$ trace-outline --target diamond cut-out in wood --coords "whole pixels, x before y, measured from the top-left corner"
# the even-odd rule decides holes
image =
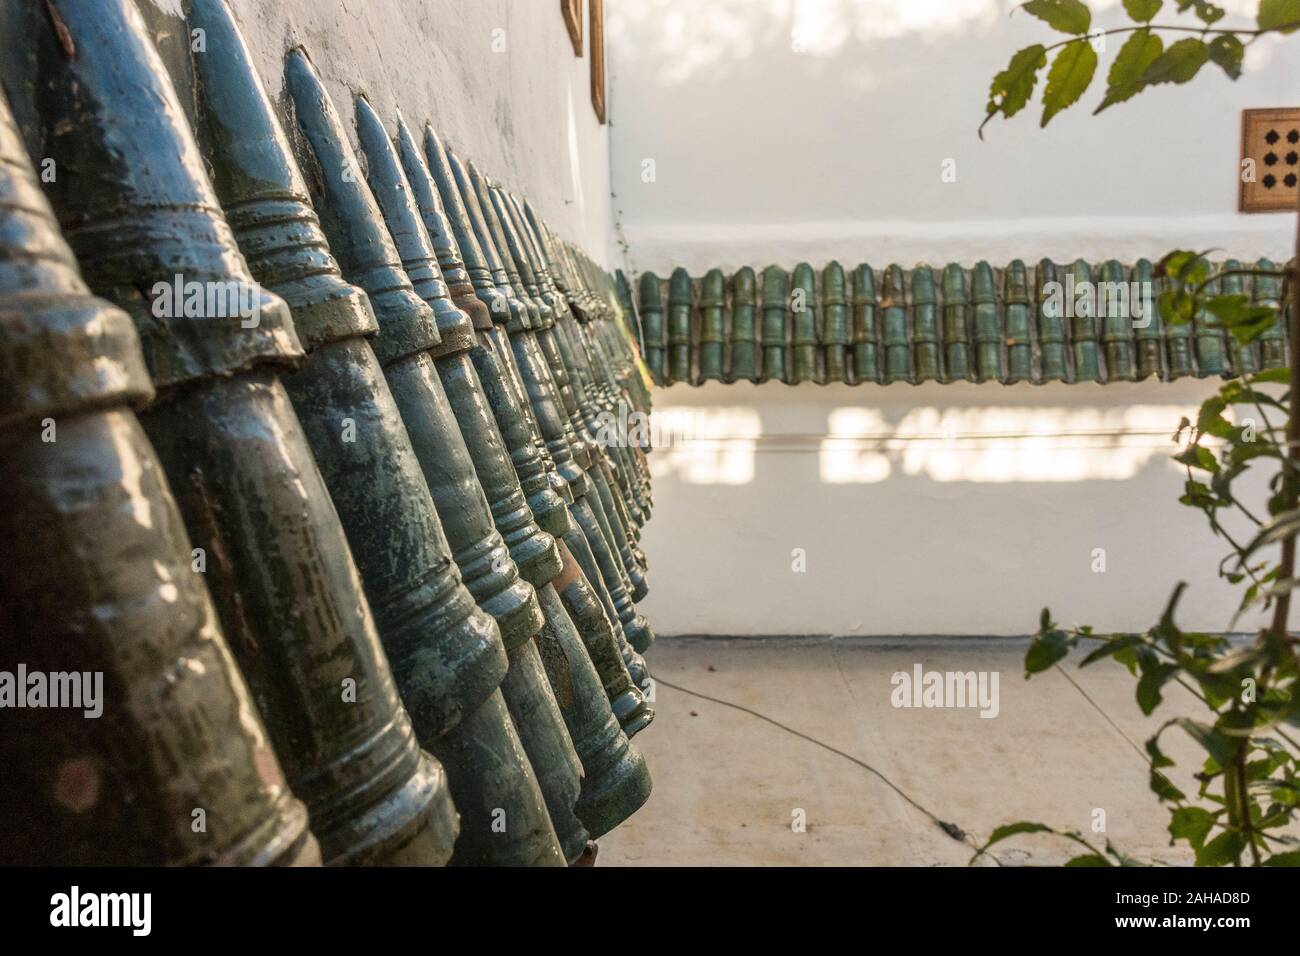
[[[1259,212],[1296,211],[1300,202],[1300,155],[1294,147],[1300,140],[1300,108],[1244,110],[1242,116],[1242,161],[1240,167],[1239,211],[1249,213]]]

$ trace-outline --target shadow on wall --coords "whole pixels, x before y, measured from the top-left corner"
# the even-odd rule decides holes
[[[941,482],[1063,482],[1130,479],[1151,460],[1170,456],[1170,424],[1195,415],[1194,407],[1175,405],[1142,405],[1123,408],[1016,406],[941,407],[930,405],[896,410],[892,417],[879,407],[852,406],[831,408],[823,431],[813,434],[766,433],[758,410],[750,407],[671,407],[655,415],[656,449],[652,469],[655,477],[674,476],[688,484],[744,485],[755,480],[757,454],[817,454],[817,480],[823,484],[875,484],[886,480],[894,473]],[[1182,468],[1169,460],[1171,471],[1182,474]]]
[[[1250,629],[1250,617],[1234,623],[1235,595],[1217,579],[1215,568],[1229,547],[1209,530],[1202,515],[1177,503],[1186,472],[1172,461],[1174,428],[1217,383],[1196,380],[1156,390],[1134,387],[954,385],[862,389],[732,385],[656,392],[656,520],[647,526],[643,545],[652,561],[652,591],[644,607],[664,634],[1025,634],[1033,631],[1045,603],[1065,622],[1090,623],[1104,630],[1144,629],[1154,624],[1177,580],[1193,585],[1183,603],[1185,627]],[[1262,474],[1249,500],[1261,501],[1267,496]],[[1228,521],[1230,533],[1246,535],[1244,524]]]

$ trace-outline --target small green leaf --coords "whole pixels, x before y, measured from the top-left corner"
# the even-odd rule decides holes
[[[1222,414],[1226,409],[1227,403],[1221,395],[1215,395],[1206,400],[1202,404],[1198,414],[1197,427],[1198,432],[1220,438],[1229,438],[1232,431],[1232,426]]]
[[[1190,507],[1198,508],[1218,507],[1219,501],[1204,483],[1189,479],[1185,484],[1185,493],[1179,499],[1181,503]]]
[[[1086,34],[1091,26],[1091,12],[1087,5],[1080,0],[1030,0],[1022,5],[1027,12],[1044,21],[1055,30],[1069,34]]]
[[[1203,41],[1193,38],[1187,38],[1174,43],[1152,63],[1141,79],[1142,85],[1153,85],[1165,83],[1186,83],[1193,78],[1208,59],[1208,48]]]
[[[1162,752],[1159,746],[1159,732],[1156,735],[1148,739],[1145,744],[1145,748],[1150,759],[1150,763],[1153,768],[1161,768],[1174,766],[1175,762]]]
[[[993,845],[1018,834],[1049,834],[1056,831],[1043,823],[1036,823],[1024,820],[1002,826],[990,834],[987,842],[976,852],[974,856],[982,856],[985,850]]]
[[[1270,757],[1249,761],[1246,765],[1246,779],[1249,785],[1268,778],[1277,767],[1274,759]]]
[[[1094,112],[1098,113],[1112,105],[1128,100],[1142,89],[1141,79],[1149,68],[1163,52],[1163,42],[1159,36],[1144,28],[1133,32],[1121,47],[1108,73],[1108,89],[1102,102]]]
[[[1271,30],[1280,29],[1280,32],[1287,33],[1300,29],[1300,0],[1261,0],[1257,20],[1257,24],[1261,30]]]
[[[1080,664],[1080,667],[1086,666],[1104,658],[1113,657],[1126,649],[1131,648],[1144,642],[1142,636],[1134,634],[1112,636],[1088,654]]]
[[[1217,295],[1206,301],[1205,307],[1222,320],[1225,325],[1229,325],[1243,311],[1250,301],[1249,296],[1239,293]]]
[[[1161,692],[1163,685],[1177,673],[1179,667],[1171,664],[1156,664],[1145,667],[1136,687],[1136,699],[1143,713],[1148,716],[1158,707],[1162,700]]]
[[[1186,795],[1162,774],[1157,770],[1153,768],[1149,776],[1149,789],[1156,794],[1159,800],[1169,802],[1177,802],[1185,799]]]
[[[1175,623],[1176,611],[1187,586],[1186,582],[1179,582],[1168,600],[1159,622],[1152,633],[1168,642],[1179,639],[1182,635]],[[1149,657],[1144,658],[1144,664],[1153,666],[1157,659],[1152,651]]]
[[[1264,370],[1253,375],[1252,380],[1257,383],[1284,384],[1288,384],[1290,376],[1290,369],[1285,367]]]
[[[1038,73],[1047,63],[1045,47],[1039,43],[1014,53],[1007,68],[995,75],[991,83],[985,123],[993,116],[1000,113],[1006,118],[1010,118],[1021,110],[1029,101],[1038,79]]]
[[[1198,285],[1206,280],[1208,273],[1208,261],[1205,257],[1210,253],[1218,250],[1213,249],[1200,251],[1180,249],[1167,254],[1157,263],[1154,273],[1156,278],[1165,277],[1175,278],[1186,284]]]
[[[1205,840],[1215,823],[1215,815],[1203,808],[1194,806],[1174,809],[1171,814],[1171,821],[1168,827],[1172,840],[1186,839],[1193,849],[1200,850]]]
[[[1200,744],[1221,766],[1225,766],[1231,762],[1235,754],[1236,746],[1229,738],[1211,726],[1186,718],[1178,718],[1175,722]]]
[[[985,849],[1008,838],[1019,834],[1045,832],[1054,832],[1051,828],[1040,823],[1025,821],[1020,821],[1015,823],[1002,826],[994,830],[985,845]]]
[[[1198,0],[1195,4],[1195,11],[1198,18],[1208,25],[1212,24],[1223,18],[1225,11],[1220,7],[1205,0]]]
[[[1025,660],[1026,677],[1046,670],[1065,657],[1076,641],[1064,632],[1059,630],[1053,630],[1042,633],[1032,641],[1026,653]]]
[[[1189,467],[1213,473],[1219,471],[1219,465],[1213,454],[1208,449],[1198,445],[1192,445],[1183,452],[1175,456],[1173,460]]]
[[[1160,619],[1159,628],[1172,627],[1174,618],[1177,612],[1178,606],[1187,587],[1187,582],[1179,581],[1167,600]],[[1150,659],[1156,659],[1153,652]]]
[[[1173,767],[1175,762],[1170,760],[1160,748],[1160,735],[1164,733],[1173,721],[1165,721],[1153,735],[1148,737],[1145,746],[1152,767],[1157,770],[1161,767]]]
[[[1130,18],[1136,22],[1150,22],[1162,7],[1163,0],[1124,0],[1123,5]]]
[[[1209,263],[1206,257],[1208,251],[1201,251],[1182,262],[1176,272],[1176,277],[1186,284],[1198,286],[1208,278]]]
[[[1192,321],[1195,313],[1195,298],[1183,289],[1178,289],[1167,289],[1162,292],[1157,301],[1158,310],[1163,321],[1170,324],[1184,324]]]
[[[1091,853],[1077,856],[1067,861],[1064,865],[1066,867],[1110,867],[1113,865],[1104,857],[1100,855]]]
[[[1276,867],[1300,867],[1300,850],[1296,850],[1272,855],[1262,863],[1263,866]]]
[[[1210,60],[1220,66],[1231,79],[1237,79],[1241,74],[1244,55],[1244,47],[1240,40],[1233,34],[1222,34],[1217,36],[1209,43],[1208,52]]]
[[[1137,676],[1139,665],[1139,655],[1138,648],[1134,646],[1119,651],[1114,654],[1114,660],[1126,668],[1132,676]]]
[[[1092,81],[1098,62],[1097,54],[1088,40],[1077,40],[1067,44],[1058,53],[1049,71],[1043,100],[1044,108],[1040,125],[1045,127],[1056,114],[1077,102]]]
[[[1154,274],[1157,278],[1167,276],[1177,276],[1185,264],[1195,258],[1197,254],[1194,250],[1178,249],[1166,254],[1159,262],[1154,270]]]
[[[1273,516],[1272,520],[1264,524],[1241,554],[1244,561],[1247,556],[1255,553],[1261,547],[1276,542],[1300,532],[1300,509],[1287,509]]]
[[[1249,297],[1243,294],[1237,293],[1216,296],[1206,301],[1205,308],[1219,319],[1222,324],[1241,342],[1246,343],[1252,341],[1274,324],[1276,313],[1270,306],[1251,306]]]
[[[1245,848],[1245,839],[1239,832],[1229,830],[1222,833],[1201,847],[1196,854],[1196,866],[1221,866],[1238,862],[1241,854]]]
[[[1284,786],[1274,789],[1270,795],[1272,800],[1278,803],[1290,806],[1294,806],[1300,802],[1300,795],[1294,789],[1290,789]]]

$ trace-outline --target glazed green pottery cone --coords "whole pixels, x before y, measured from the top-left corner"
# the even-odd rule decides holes
[[[456,758],[447,768],[451,790],[463,818],[452,863],[533,864],[562,862],[533,771],[522,755],[505,707],[491,705],[508,663],[495,619],[480,609],[461,581],[419,462],[367,335],[378,328],[364,293],[342,279],[306,198],[306,189],[264,98],[245,89],[233,112],[241,121],[224,139],[233,146],[230,160],[252,164],[236,182],[260,184],[265,193],[229,197],[237,236],[248,250],[253,271],[264,270],[263,282],[287,296],[300,329],[313,329],[310,364],[287,381],[353,546],[399,688],[423,746],[432,753]],[[235,57],[202,58],[206,95],[234,95],[240,72],[223,78]],[[195,3],[191,20],[204,23],[211,50],[220,25],[198,20],[202,5]],[[264,135],[244,141],[240,134],[256,128],[249,118],[264,115]],[[503,831],[492,811],[502,807],[514,825]],[[343,241],[350,262],[357,258],[348,240]],[[203,0],[216,13],[219,0]]]
[[[1066,297],[1073,300],[1072,315],[1068,322],[1070,340],[1074,362],[1073,382],[1105,381],[1100,364],[1099,335],[1099,323],[1095,296],[1088,293],[1095,288],[1093,271],[1089,264],[1080,259],[1064,269],[1067,285]],[[1083,296],[1070,296],[1069,288],[1085,290]]]
[[[1134,355],[1134,303],[1130,301],[1127,270],[1117,261],[1112,259],[1104,263],[1101,269],[1098,298],[1098,308],[1101,319],[1106,381],[1136,381],[1138,371]]]
[[[6,778],[0,790],[0,814],[14,822],[0,848],[2,865],[319,865],[320,849],[307,828],[307,809],[292,797],[269,739],[221,632],[203,577],[193,569],[194,551],[159,462],[131,409],[154,398],[132,321],[124,312],[89,294],[28,161],[5,101],[0,97],[0,376],[7,385],[0,402],[0,473],[12,502],[0,514],[0,635],[0,671],[85,675],[81,709],[31,707],[5,710],[0,755]]]
[[[1004,291],[1007,368],[1007,384],[1025,381],[1033,381],[1032,352],[1032,329],[1033,301],[1030,294],[1028,274],[1024,263],[1019,259],[1011,261],[1003,276]]]
[[[591,481],[575,459],[559,395],[547,361],[532,332],[526,310],[512,308],[508,327],[517,363],[524,381],[531,407],[552,458],[574,495],[570,512],[589,543],[627,639],[637,650],[644,650],[653,640],[653,632],[633,604],[625,571],[610,543],[612,532],[608,530],[599,496],[589,495]],[[447,153],[447,160],[468,213],[489,259],[494,260],[494,273],[500,276],[501,287],[513,303],[519,300],[500,252],[506,243],[492,205],[482,203],[471,177],[453,154]]]
[[[476,711],[466,716],[453,731],[431,742],[428,748],[446,768],[456,805],[462,816],[462,827],[451,862],[452,866],[564,866],[567,862],[551,819],[538,781],[500,690],[494,691]]]
[[[374,110],[363,98],[357,100],[358,134],[367,159],[368,177],[403,265],[416,291],[437,317],[441,341],[430,349],[489,505],[495,527],[501,533],[522,576],[531,583],[552,578],[562,565],[554,538],[539,528],[523,493],[469,353],[479,346],[470,318],[452,303],[433,249],[396,152]]]
[[[933,272],[928,266],[919,266],[911,272],[911,286],[910,307],[907,311],[911,321],[911,338],[913,353],[914,383],[933,380],[944,381],[944,371],[941,364],[940,339],[937,310],[937,294]]]
[[[791,287],[792,342],[789,384],[793,385],[816,380],[818,375],[817,365],[819,306],[814,272],[808,263],[799,263],[792,274]]]
[[[612,711],[600,680],[580,636],[554,587],[546,584],[539,592],[547,622],[537,640],[542,661],[584,770],[581,793],[574,811],[594,839],[603,835],[631,816],[649,797],[651,786],[649,771],[641,754],[629,741]]]
[[[662,293],[662,281],[652,271],[641,274],[639,282],[639,304],[645,339],[645,358],[650,373],[655,383],[661,385],[665,385],[664,358],[667,343],[666,328],[664,320]]]
[[[1041,354],[1040,382],[1057,381],[1070,381],[1066,354],[1063,300],[1059,292],[1054,296],[1050,290],[1063,288],[1056,265],[1050,260],[1044,259],[1039,262],[1036,272],[1036,289],[1038,338]]]
[[[1142,300],[1141,314],[1134,317],[1134,331],[1137,367],[1137,378],[1142,379],[1152,378],[1164,379],[1162,328],[1157,304],[1158,300],[1153,264],[1148,259],[1139,259],[1133,266],[1131,278],[1141,292]]]
[[[763,351],[763,381],[788,382],[786,363],[788,333],[789,289],[788,277],[785,271],[775,266],[770,266],[762,272],[762,312],[761,343]]]
[[[822,271],[822,319],[820,337],[823,344],[824,376],[823,383],[848,383],[848,349],[850,341],[847,283],[843,269],[838,262],[833,261]]]
[[[853,272],[852,325],[852,357],[851,384],[882,381],[883,364],[881,360],[879,322],[879,301],[876,291],[875,276],[869,265],[861,264]]]
[[[733,276],[730,340],[731,344],[731,360],[729,381],[758,381],[760,377],[761,361],[756,326],[756,278],[753,270],[745,266]]]
[[[328,195],[321,203],[328,235],[339,222],[335,247],[346,272],[354,268],[359,281],[367,284],[382,331],[378,341],[382,362],[389,329],[394,333],[386,373],[457,562],[479,604],[496,617],[511,663],[502,687],[513,714],[517,695],[530,699],[550,692],[547,686],[534,687],[528,667],[510,677],[544,621],[534,590],[522,576],[498,530],[457,419],[430,350],[442,344],[435,311],[415,292],[373,196],[358,176],[325,180]],[[576,839],[559,809],[571,789],[576,800],[577,758],[555,762],[569,743],[562,719],[541,709],[531,724],[515,723],[561,840]],[[358,168],[328,97],[303,55],[291,54],[288,86],[297,103],[296,115],[322,168]],[[545,834],[545,827],[517,819],[515,832]]]
[[[668,361],[664,382],[666,386],[678,381],[692,383],[691,353],[692,337],[693,290],[690,276],[683,268],[675,269],[670,278],[667,321],[668,331]]]
[[[560,577],[552,582],[583,642],[604,688],[611,710],[629,739],[653,721],[654,713],[633,681],[621,654],[614,630],[586,576],[576,559],[565,545],[564,550],[565,568]]]
[[[516,385],[508,348],[497,335],[487,305],[479,298],[465,262],[461,259],[460,246],[427,166],[405,124],[399,119],[398,151],[415,202],[435,248],[439,264],[455,305],[471,317],[478,345],[470,352],[484,395],[492,411],[521,488],[538,525],[554,536],[562,536],[572,527],[565,500],[552,488],[523,398],[522,388]],[[481,253],[476,247],[473,253],[476,262],[481,262]]]
[[[584,808],[595,799],[592,820],[604,825],[615,812],[631,813],[624,795],[644,788],[635,763],[583,645],[549,581],[559,576],[564,564],[555,540],[536,526],[465,351],[477,345],[471,333],[465,334],[470,320],[449,301],[434,254],[395,150],[366,100],[358,100],[359,135],[368,160],[369,177],[407,273],[412,277],[417,291],[439,317],[444,341],[433,351],[483,488],[493,503],[493,517],[511,545],[511,553],[525,579],[539,589],[546,622],[537,640],[544,661],[555,662],[555,648],[562,645],[568,661],[567,668],[548,667],[547,674],[584,772],[577,816],[591,830]]]
[[[63,171],[50,191],[91,286],[126,308],[138,324],[159,399],[140,417],[165,469],[201,558],[217,611],[295,792],[304,800],[327,864],[445,863],[456,832],[456,817],[440,766],[420,750],[392,680],[344,533],[277,372],[301,366],[304,356],[283,300],[257,287],[232,239],[180,104],[133,4],[59,0],[36,19],[42,114],[46,150]],[[59,53],[67,41],[79,51],[71,60]]]
[[[463,579],[480,606],[495,617],[506,645],[530,638],[541,627],[541,612],[531,587],[520,576],[503,539],[492,523],[491,513],[429,349],[441,342],[434,311],[416,294],[344,134],[342,124],[306,55],[294,50],[287,61],[287,86],[296,104],[296,115],[313,155],[307,158],[320,170],[339,170],[337,175],[319,177],[324,193],[317,204],[325,230],[345,275],[367,291],[381,330],[374,344],[431,493]]]
[[[536,640],[530,640],[510,649],[510,667],[502,687],[505,700],[530,762],[535,770],[564,860],[571,864],[580,858],[588,842],[588,834],[575,812],[581,789],[582,767],[543,665]],[[537,733],[536,728],[558,728],[558,733]]]
[[[978,382],[1003,381],[1002,364],[1003,341],[1009,338],[1002,326],[1003,315],[998,301],[995,275],[989,263],[980,260],[972,271],[971,281],[970,312],[975,354],[974,380]],[[948,297],[945,291],[945,304]]]
[[[890,265],[885,271],[881,284],[879,304],[880,318],[880,345],[883,350],[883,372],[882,381],[886,384],[914,381],[905,274],[899,265]]]
[[[970,314],[968,290],[965,271],[957,264],[950,264],[943,270],[942,283],[942,324],[945,370],[944,381],[974,380],[975,376],[971,353],[969,335]]]

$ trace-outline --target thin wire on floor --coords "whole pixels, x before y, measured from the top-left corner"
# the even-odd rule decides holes
[[[943,820],[908,794],[877,768],[816,738],[795,729],[767,715],[748,707],[708,695],[656,677],[655,684],[662,686],[745,713],[771,724],[792,735],[824,749],[873,774],[911,806],[930,820],[953,840],[967,844],[978,850],[978,845],[968,833],[955,823]]]

